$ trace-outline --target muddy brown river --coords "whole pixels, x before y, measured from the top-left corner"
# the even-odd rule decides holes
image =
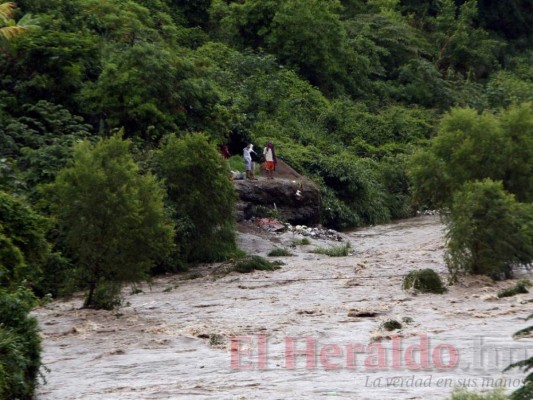
[[[443,226],[435,216],[425,216],[386,225],[367,228],[344,234],[352,245],[353,255],[333,258],[308,252],[315,247],[329,244],[320,240],[313,240],[311,245],[295,248],[293,257],[279,257],[286,264],[279,270],[217,276],[221,265],[205,265],[186,274],[158,278],[139,293],[125,292],[125,306],[117,311],[79,310],[83,300],[79,296],[67,301],[56,301],[34,311],[42,329],[46,383],[39,385],[37,400],[85,399],[313,399],[338,398],[351,399],[447,399],[455,386],[483,391],[502,385],[507,392],[519,387],[525,374],[519,371],[502,372],[508,364],[533,355],[532,339],[512,340],[512,334],[527,325],[523,319],[533,311],[533,297],[531,293],[500,299],[496,295],[500,289],[512,286],[516,281],[493,282],[483,277],[464,278],[442,295],[412,293],[401,290],[402,277],[410,271],[422,268],[432,268],[445,278]],[[300,236],[291,233],[268,234],[243,224],[239,238],[240,246],[250,254],[265,255],[275,247],[287,246]],[[388,331],[380,326],[391,318],[401,323],[401,329]],[[203,274],[194,280],[191,273]],[[527,271],[519,271],[517,275],[528,275]]]

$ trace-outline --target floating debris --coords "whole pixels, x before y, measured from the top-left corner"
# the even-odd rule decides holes
[[[274,218],[253,218],[249,220],[255,225],[266,231],[274,233],[279,233],[287,231],[290,232],[314,239],[320,239],[331,240],[340,242],[344,240],[340,233],[332,229],[324,228],[320,226],[314,227],[309,227],[305,225],[296,225],[294,226],[289,223],[284,223]]]

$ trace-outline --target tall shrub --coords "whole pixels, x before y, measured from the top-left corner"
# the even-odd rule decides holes
[[[158,154],[159,172],[165,180],[170,200],[175,211],[175,216],[177,223],[177,240],[181,255],[186,261],[213,261],[222,259],[236,252],[234,207],[236,195],[233,185],[228,178],[228,168],[224,160],[203,134],[189,134],[180,139],[172,136]]]
[[[519,201],[530,202],[533,198],[533,103],[525,103],[518,106],[513,106],[497,114],[486,113],[480,114],[475,110],[468,108],[455,108],[443,117],[437,136],[432,139],[428,148],[420,150],[412,157],[409,168],[409,174],[414,187],[414,195],[420,203],[438,207],[449,206],[455,193],[467,182],[489,178],[493,180],[501,180],[505,189],[516,196]]]
[[[41,363],[41,346],[37,319],[27,315],[36,302],[32,293],[28,289],[19,288],[16,292],[10,293],[4,290],[0,290],[0,399],[13,399],[28,400],[33,398],[33,394],[37,383],[38,373]]]
[[[498,279],[503,273],[508,278],[514,265],[529,265],[533,260],[533,237],[531,228],[533,213],[530,205],[517,203],[514,196],[505,192],[502,183],[487,180],[467,183],[462,190],[456,193],[447,220],[448,232],[447,236],[448,246],[445,258],[450,272],[455,276],[459,273],[484,274]]]
[[[165,213],[163,188],[152,174],[140,175],[138,167],[129,153],[130,142],[122,140],[118,134],[94,145],[86,141],[75,146],[73,164],[59,172],[54,184],[49,188],[56,195],[57,201],[53,206],[61,228],[65,234],[67,244],[79,269],[79,283],[89,291],[83,306],[107,308],[105,304],[95,304],[95,291],[99,288],[107,294],[108,301],[113,305],[123,283],[142,281],[156,261],[170,252],[173,246],[173,225]],[[102,299],[102,293],[98,292],[96,299]]]
[[[45,238],[45,234],[47,222],[45,218],[39,215],[22,200],[0,190],[0,287],[15,286],[19,284],[24,280],[33,285],[37,284],[40,279],[42,267],[49,254],[49,246]]]

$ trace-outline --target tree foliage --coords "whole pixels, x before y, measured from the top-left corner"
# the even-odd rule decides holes
[[[75,146],[72,165],[60,171],[54,183],[48,189],[56,196],[57,202],[53,206],[61,229],[65,232],[67,244],[79,268],[80,284],[89,291],[84,304],[88,308],[93,306],[95,291],[99,286],[114,283],[118,284],[136,282],[144,279],[156,260],[162,258],[172,250],[173,225],[167,218],[164,208],[164,192],[156,178],[150,174],[141,175],[129,152],[130,143],[116,135],[109,139],[100,141],[94,145],[86,141]]]
[[[0,250],[0,287],[15,287],[24,281],[34,285],[38,283],[43,264],[46,262],[50,248],[45,236],[47,221],[22,201],[5,192],[0,191],[0,241],[1,245]]]
[[[232,183],[228,178],[228,167],[214,146],[210,144],[204,135],[186,135],[182,138],[170,137],[157,156],[160,174],[165,180],[170,201],[177,223],[177,238],[180,255],[187,261],[214,261],[223,259],[235,253],[236,249],[234,226],[234,207],[236,196]]]
[[[525,103],[519,106],[514,106],[498,114],[486,112],[481,114],[472,109],[454,109],[443,118],[437,136],[432,139],[428,148],[419,150],[412,160],[410,166],[410,175],[416,189],[416,195],[420,203],[437,206],[449,205],[455,192],[466,182],[488,178],[503,181],[504,188],[517,196],[518,201],[531,201],[533,193],[532,174],[533,147],[531,141],[533,137],[532,103]]]
[[[57,172],[64,167],[71,156],[71,148],[74,143],[90,136],[90,126],[84,123],[83,118],[73,115],[64,107],[42,100],[34,104],[27,104],[23,105],[19,115],[15,118],[8,118],[5,125],[0,128],[0,143],[3,147],[0,151],[0,156],[16,159],[16,168],[23,173],[21,177],[24,181],[33,195],[38,184],[47,183],[53,180]]]
[[[525,204],[517,203],[513,195],[506,193],[501,182],[497,182],[486,180],[466,183],[462,189],[455,194],[447,220],[448,227],[446,261],[449,269],[453,276],[462,273],[481,274],[490,276],[497,279],[504,277],[510,277],[513,266],[529,266],[533,260],[533,232],[531,228],[533,223],[533,208],[531,204]]]
[[[341,6],[339,0],[292,0],[282,2],[276,10],[266,40],[267,48],[285,65],[292,67],[312,84],[318,87],[327,94],[361,94],[368,70],[368,65],[357,56],[349,45],[346,29],[340,18]]]
[[[0,399],[15,399],[28,400],[32,399],[37,382],[38,375],[41,364],[41,342],[37,320],[28,313],[36,304],[36,299],[30,290],[19,288],[13,292],[9,292],[4,289],[0,289]]]
[[[486,76],[497,64],[496,56],[501,44],[498,40],[491,38],[488,32],[476,26],[474,21],[478,14],[477,0],[467,0],[457,9],[454,0],[444,0],[440,3],[440,10],[434,19],[435,31],[432,40],[436,48],[436,54],[435,65],[442,71],[447,71],[450,67],[464,74],[472,73],[476,76]]]

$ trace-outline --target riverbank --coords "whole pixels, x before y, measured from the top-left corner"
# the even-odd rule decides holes
[[[424,216],[391,224],[363,229],[342,235],[351,243],[352,255],[335,258],[308,252],[318,246],[338,246],[338,242],[311,239],[312,245],[289,247],[300,236],[296,233],[275,234],[242,225],[238,243],[246,252],[264,256],[275,247],[287,247],[295,255],[277,258],[285,263],[280,270],[216,276],[219,265],[206,265],[188,273],[158,279],[138,293],[125,295],[126,306],[116,312],[80,310],[81,298],[57,301],[35,311],[42,329],[47,384],[39,388],[37,399],[317,399],[331,396],[353,399],[446,399],[455,385],[479,389],[493,386],[500,377],[510,390],[524,374],[517,371],[501,374],[511,358],[520,359],[531,349],[531,340],[512,341],[511,334],[527,325],[522,319],[531,313],[532,293],[498,300],[496,293],[502,288],[512,286],[513,281],[495,283],[483,277],[466,278],[443,295],[418,295],[401,291],[402,276],[415,269],[432,268],[444,276],[446,270],[443,260],[443,227],[436,216]],[[379,327],[388,319],[400,320],[402,328],[391,333]]]

